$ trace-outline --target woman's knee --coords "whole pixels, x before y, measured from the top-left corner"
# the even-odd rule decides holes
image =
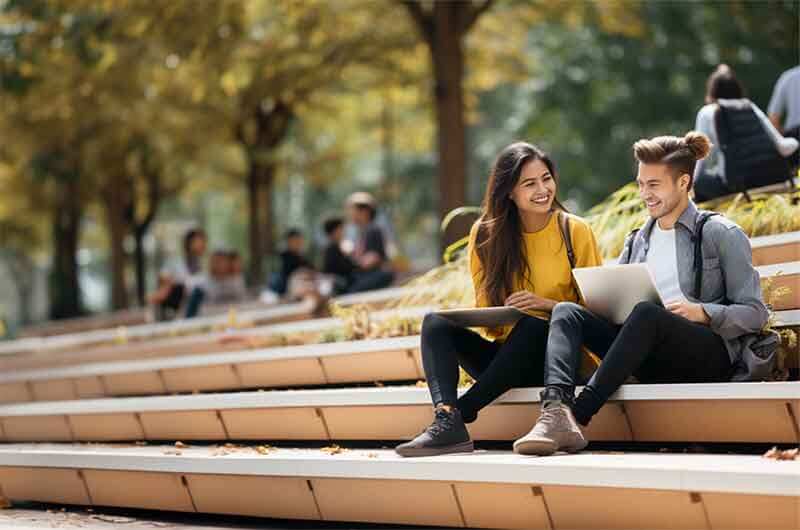
[[[434,336],[443,333],[447,333],[456,326],[448,319],[440,315],[433,313],[427,313],[424,318],[421,329],[421,334],[425,337]]]

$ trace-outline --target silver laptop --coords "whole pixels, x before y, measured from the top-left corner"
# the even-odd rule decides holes
[[[616,265],[573,269],[573,275],[588,309],[594,313],[605,318],[616,325],[622,325],[639,302],[648,301],[663,305],[650,271],[645,263],[636,264]]]
[[[498,307],[474,308],[455,309],[435,311],[435,313],[450,320],[456,324],[465,327],[496,327],[515,324],[521,318],[527,314],[513,307],[505,306]]]

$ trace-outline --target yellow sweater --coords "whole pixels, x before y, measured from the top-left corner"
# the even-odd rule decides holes
[[[514,291],[527,290],[545,298],[557,301],[579,302],[579,295],[573,284],[570,266],[565,246],[558,223],[558,214],[554,213],[545,227],[534,233],[523,233],[527,259],[530,264],[531,272],[530,282],[517,278]],[[588,267],[602,265],[602,259],[593,233],[586,221],[570,214],[569,221],[572,243],[577,267]],[[476,294],[476,307],[486,307],[490,305],[479,287],[483,269],[475,249],[475,243],[478,224],[476,223],[470,232],[469,249],[471,273]],[[498,340],[505,340],[513,326],[505,326],[498,328],[490,328],[485,331],[488,338]],[[528,311],[532,316],[549,319],[549,313],[542,311]]]

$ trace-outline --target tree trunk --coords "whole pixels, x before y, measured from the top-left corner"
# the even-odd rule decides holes
[[[136,290],[137,302],[140,307],[144,307],[146,303],[147,288],[146,275],[147,266],[144,245],[144,240],[149,226],[144,226],[139,225],[134,227],[134,262],[136,281]]]
[[[108,189],[104,195],[110,246],[110,262],[111,304],[113,311],[128,308],[128,296],[125,279],[126,271],[126,258],[124,246],[124,240],[129,232],[126,220],[126,212],[129,206],[124,196],[126,188],[125,184]],[[115,182],[119,184],[124,184],[120,181]]]
[[[437,124],[437,140],[439,163],[439,214],[442,219],[449,211],[466,204],[467,154],[466,145],[466,135],[463,110],[464,104],[463,90],[464,60],[462,33],[459,24],[459,11],[465,7],[457,2],[438,2],[434,4],[433,16],[436,29],[430,48],[435,80],[434,92]],[[452,223],[443,237],[443,247],[463,236],[469,229],[465,221]]]
[[[262,204],[261,188],[257,168],[255,163],[251,161],[248,172],[247,179],[249,216],[249,250],[250,254],[249,277],[249,284],[256,285],[263,281],[264,267],[264,243],[262,233],[263,227],[260,221],[262,209]]]
[[[251,285],[259,285],[264,283],[265,277],[264,257],[275,252],[274,224],[272,198],[274,184],[275,164],[262,164],[251,160],[247,177],[249,201],[249,219],[250,268],[249,273]]]
[[[265,281],[264,256],[275,251],[273,210],[272,199],[276,166],[270,156],[288,134],[293,115],[292,108],[282,101],[277,101],[270,110],[265,110],[260,104],[249,117],[253,119],[255,130],[250,138],[245,132],[246,128],[244,123],[239,124],[236,134],[246,151],[249,162],[247,180],[249,216],[249,238],[250,254],[249,279],[251,285],[259,285]]]
[[[82,307],[79,280],[79,268],[77,260],[82,216],[82,212],[77,200],[77,181],[59,185],[62,201],[53,209],[52,228],[53,246],[54,252],[52,269],[50,275],[49,287],[51,304],[50,313],[51,319],[61,319],[81,316],[84,312]]]

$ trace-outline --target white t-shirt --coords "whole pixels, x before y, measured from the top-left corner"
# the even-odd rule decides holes
[[[655,222],[651,233],[647,258],[647,265],[653,275],[656,288],[665,304],[680,301],[685,301],[686,299],[681,290],[679,281],[677,261],[675,229],[667,230],[662,230],[657,222]]]

